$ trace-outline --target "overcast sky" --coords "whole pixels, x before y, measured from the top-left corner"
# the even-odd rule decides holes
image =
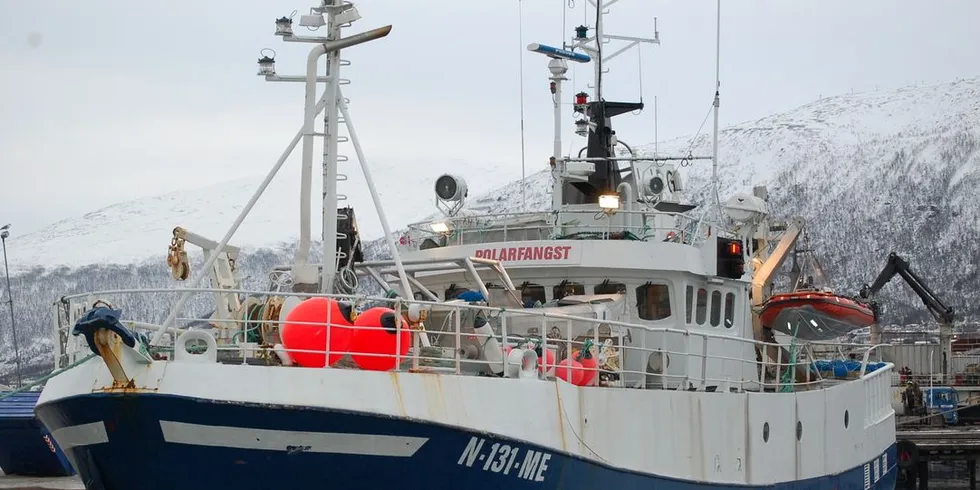
[[[295,0],[235,0],[102,1],[0,0],[0,224],[11,222],[18,235],[120,201],[265,173],[301,125],[303,89],[301,84],[269,84],[254,75],[260,48],[275,48],[279,74],[302,74],[308,45],[283,42],[274,36],[274,18],[311,6]],[[523,56],[525,137],[528,172],[542,168],[550,154],[552,125],[545,58],[523,49],[531,41],[559,46],[584,19],[586,0],[363,0],[357,3],[363,17],[347,34],[393,23],[389,38],[344,51],[353,64],[344,71],[354,82],[345,88],[367,156],[417,166],[420,172],[437,176],[451,160],[498,166],[503,176],[521,177],[520,60]],[[831,0],[726,1],[722,7],[722,124],[735,123],[790,109],[823,96],[980,75],[980,51],[976,31],[980,0],[871,1]],[[658,95],[660,139],[695,133],[709,109],[714,88],[715,6],[714,0],[620,0],[606,18],[606,33],[651,37],[656,16],[663,44],[630,51],[610,62],[604,80],[606,100],[645,100],[648,110],[616,119],[617,133],[630,144],[653,142],[653,98]],[[569,94],[586,88],[592,66],[577,67]],[[584,142],[567,132],[566,151]],[[636,78],[642,66],[642,91]]]

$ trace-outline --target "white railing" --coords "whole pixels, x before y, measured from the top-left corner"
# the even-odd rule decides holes
[[[525,309],[506,309],[456,303],[443,303],[360,296],[220,290],[224,293],[240,294],[257,299],[243,301],[243,310],[235,318],[207,320],[179,315],[174,325],[209,324],[217,343],[215,361],[227,363],[281,364],[281,353],[309,353],[346,356],[339,367],[356,368],[346,355],[394,358],[393,370],[422,371],[464,376],[489,371],[509,378],[527,375],[518,364],[525,359],[508,357],[506,350],[536,345],[554,355],[554,362],[560,362],[573,352],[586,349],[599,361],[595,368],[575,368],[592,377],[588,386],[714,390],[751,390],[788,391],[819,388],[829,380],[811,367],[815,343],[800,343],[795,363],[784,356],[782,346],[708,332],[664,327],[656,327]],[[264,310],[277,308],[288,295],[303,298],[326,296],[358,305],[385,305],[399,312],[403,322],[398,322],[395,354],[354,353],[348,349],[330,351],[328,337],[323,349],[307,350],[278,348],[278,311]],[[55,304],[56,367],[63,367],[91,354],[83,338],[70,336],[71,327],[98,299],[121,309],[124,326],[143,333],[160,328],[156,322],[132,317],[132,310],[165,312],[169,302],[157,305],[162,298],[187,292],[210,299],[216,290],[199,288],[104,291],[68,296]],[[869,410],[890,401],[890,389],[869,394]],[[766,358],[760,367],[754,351],[771,347],[779,348],[776,360]],[[174,359],[173,345],[150,348],[159,359]],[[647,369],[652,355],[668,360],[667,367],[658,372]],[[863,376],[883,379],[887,389],[891,364]],[[847,378],[858,378],[868,366],[870,349],[864,353],[860,373],[851,372]],[[532,369],[535,377],[553,378],[557,373],[552,363],[544,373]],[[477,315],[488,320],[489,329],[481,331],[473,327]],[[432,347],[421,347],[420,334],[424,329]],[[409,331],[407,353],[400,343],[405,330]],[[353,331],[383,328],[379,326],[349,326]],[[406,320],[420,311],[425,312],[420,322]],[[172,328],[167,331],[175,337],[186,330]],[[207,301],[191,301],[187,305],[203,306]],[[257,341],[249,341],[252,332],[259,332]],[[154,302],[144,299],[151,294],[159,297]]]
[[[700,219],[682,214],[650,210],[619,210],[611,218],[601,212],[568,210],[556,213],[548,212],[532,212],[471,215],[447,217],[435,220],[445,225],[448,231],[440,233],[431,229],[431,222],[422,222],[409,225],[409,231],[399,239],[399,249],[404,250],[417,250],[424,239],[434,239],[442,245],[465,245],[492,242],[542,240],[591,235],[602,238],[612,233],[630,232],[638,240],[662,240],[670,235],[672,241],[696,246],[705,236],[699,231]],[[563,223],[563,217],[571,216],[580,217],[586,215],[593,216],[593,222],[583,222],[578,218]],[[666,226],[656,224],[658,218],[666,218],[675,224]],[[555,233],[555,219],[563,232]]]

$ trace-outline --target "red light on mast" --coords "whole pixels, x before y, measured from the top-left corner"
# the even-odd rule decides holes
[[[585,105],[587,102],[588,95],[584,92],[580,92],[575,95],[575,104],[578,105]]]
[[[742,248],[740,242],[730,242],[728,248],[728,253],[732,256],[742,256]]]

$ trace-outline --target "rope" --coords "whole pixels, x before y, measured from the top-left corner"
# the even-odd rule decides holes
[[[23,393],[36,386],[42,385],[44,383],[48,380],[60,374],[76,367],[82,364],[92,358],[97,356],[97,354],[93,353],[77,361],[62,369],[53,371],[49,374],[34,381],[28,385],[9,392],[2,395],[0,395],[0,401],[11,397],[15,394]]]
[[[790,392],[794,391],[795,372],[797,353],[797,342],[799,326],[799,321],[797,321],[793,336],[790,345],[790,358],[785,372],[784,372],[780,381],[781,384],[779,390],[781,392]]]
[[[578,440],[580,444],[593,454],[594,457],[606,464],[613,464],[604,458],[596,451],[591,448],[574,429],[570,422],[571,421],[565,409],[562,399],[559,386],[557,382],[555,382],[556,396],[559,407],[564,417],[564,421],[569,421],[568,425],[563,422],[563,426],[567,425],[567,426],[574,437]]]

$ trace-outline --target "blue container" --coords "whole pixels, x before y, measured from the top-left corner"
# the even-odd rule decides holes
[[[51,435],[34,415],[34,408],[40,395],[39,391],[18,393],[9,396],[9,392],[0,392],[0,396],[7,396],[0,401],[0,470],[7,474],[43,477],[70,476],[76,474],[63,451],[59,448]]]

